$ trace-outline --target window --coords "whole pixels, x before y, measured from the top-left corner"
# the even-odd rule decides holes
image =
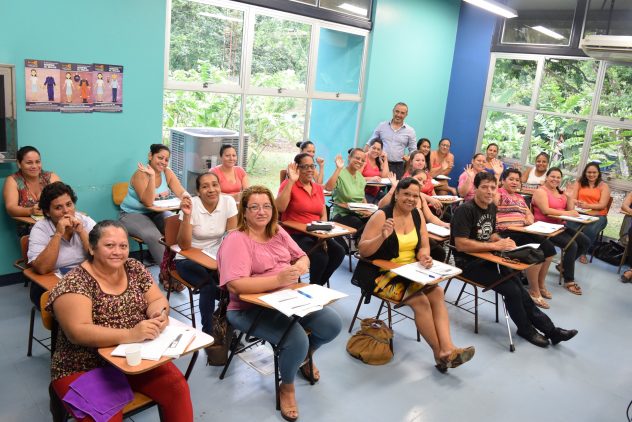
[[[521,44],[554,45],[566,46],[570,45],[571,34],[577,1],[570,0],[529,1],[519,0],[511,0],[506,4],[518,12],[518,17],[504,20],[504,24],[501,41],[504,44]]]
[[[536,155],[542,152],[546,152],[551,157],[550,162],[551,167],[560,167],[564,173],[564,180],[573,179],[578,170],[584,143],[587,123],[585,120],[572,119],[556,116],[537,114],[535,116],[529,152],[529,162],[534,164]]]
[[[605,76],[599,104],[599,114],[603,116],[611,117],[629,121],[632,120],[632,101],[629,100],[632,98],[632,66],[628,65],[623,65],[607,64]]]
[[[497,111],[489,111],[485,123],[481,150],[485,151],[489,143],[496,143],[499,147],[499,152],[498,156],[507,162],[520,162],[521,156],[521,152],[525,139],[525,135],[527,124],[527,115]]]
[[[606,180],[623,180],[632,182],[632,128],[611,127],[602,125],[596,125],[593,130],[593,133],[588,161],[596,161],[600,163],[601,170]]]
[[[599,63],[594,60],[584,60],[551,58],[544,61],[544,74],[538,100],[538,109],[548,111],[569,114],[588,115],[591,111],[591,104],[595,88]]]
[[[619,1],[615,1],[591,0],[586,15],[584,30],[584,35],[632,35],[632,25],[629,24],[632,22],[632,1],[627,0]]]
[[[15,155],[17,148],[17,126],[15,96],[15,67],[12,65],[4,65],[0,64],[0,152],[4,157],[4,159],[15,159]]]
[[[534,83],[536,74],[537,62],[533,60],[507,59],[500,59],[496,60],[491,93],[490,102],[501,104],[530,106]]]

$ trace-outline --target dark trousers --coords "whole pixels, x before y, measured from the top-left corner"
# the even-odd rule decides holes
[[[547,238],[533,234],[508,230],[500,232],[500,236],[507,238],[511,238],[515,242],[517,246],[520,246],[531,243],[539,243],[540,245],[539,249],[543,252],[546,258],[556,255],[555,247]]]
[[[401,180],[402,177],[404,173],[405,167],[404,162],[402,161],[395,162],[391,161],[388,161],[389,166],[389,170],[395,174],[397,179],[397,180]]]
[[[218,281],[218,276],[217,271],[210,270],[188,259],[177,259],[175,263],[178,274],[185,280],[199,289],[199,306],[202,323],[202,331],[212,336],[212,315],[215,309],[215,300],[219,297],[219,293],[217,285]]]
[[[352,227],[358,231],[353,237],[356,239],[360,239],[363,230],[369,218],[363,218],[356,214],[342,215],[338,214],[332,218],[332,221],[340,223],[347,226]],[[346,253],[348,253],[348,246],[345,241],[343,237],[341,236],[334,239],[341,245],[342,245]]]
[[[309,253],[310,265],[310,284],[325,285],[329,280],[331,276],[343,261],[345,254],[345,249],[337,242],[333,239],[326,240],[327,250],[326,252],[322,246],[312,250],[318,239],[312,236],[304,234],[292,234],[291,236],[303,251]]]
[[[117,100],[117,94],[118,88],[112,88],[112,101],[114,104]]]
[[[552,333],[555,327],[550,318],[537,307],[517,277],[513,277],[508,280],[495,287],[494,291],[504,296],[507,310],[511,318],[517,326],[519,332],[523,335],[529,335],[536,329],[548,336]],[[501,266],[499,271],[498,265],[487,261],[477,259],[467,261],[457,260],[457,266],[463,269],[463,276],[486,286],[490,285],[512,271]]]
[[[432,239],[429,240],[430,246],[430,254],[433,259],[437,261],[444,262],[446,258],[446,254],[443,244],[444,246],[443,242],[438,242]]]
[[[582,233],[580,233],[569,247],[564,255],[564,258],[562,262],[563,276],[565,282],[570,282],[575,280],[574,274],[575,266],[575,262],[578,257],[585,254],[590,245],[590,239]],[[562,248],[566,246],[576,231],[567,227],[562,233],[549,239],[553,244]]]

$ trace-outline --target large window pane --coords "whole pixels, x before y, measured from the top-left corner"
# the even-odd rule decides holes
[[[505,20],[501,43],[506,43],[556,45],[569,45],[571,32],[577,0],[557,0],[539,1],[509,0],[507,5],[518,12],[518,17]]]
[[[213,127],[231,129],[239,132],[239,123],[241,100],[241,95],[223,94],[195,91],[165,90],[163,106],[163,139],[167,140],[169,136],[169,128],[178,127]]]
[[[214,84],[239,84],[242,49],[243,12],[231,9],[218,7],[187,0],[172,0],[169,69],[169,78],[178,81],[204,82]]]
[[[591,0],[585,20],[584,35],[632,35],[632,25],[629,23],[632,22],[632,1],[628,0],[618,1]]]
[[[605,116],[632,119],[632,66],[622,65],[615,65],[609,64],[606,71],[599,106],[599,114]]]
[[[596,125],[594,128],[592,141],[590,147],[589,161],[598,161],[602,171],[607,180],[618,179],[623,180],[632,181],[632,129],[625,129]]]
[[[297,153],[296,142],[302,141],[304,132],[306,100],[299,98],[262,96],[247,96],[246,101],[246,109],[244,125],[246,133],[249,137],[249,146],[248,169],[251,184],[262,184],[277,192],[279,184],[279,171],[287,166]]]
[[[551,158],[550,167],[556,166],[563,168],[565,181],[574,178],[581,156],[587,124],[586,120],[570,119],[561,117],[536,114],[534,118],[534,123],[529,153],[529,162],[534,163],[537,155],[541,152],[547,152]]]
[[[305,89],[307,81],[308,60],[311,32],[311,25],[266,16],[256,15],[255,32],[253,51],[251,82],[252,86],[291,89]]]
[[[499,156],[503,161],[516,162],[521,158],[521,150],[524,142],[527,123],[527,116],[523,114],[518,114],[495,111],[491,111],[487,114],[481,150],[485,151],[489,143],[496,143],[500,146]]]
[[[544,68],[544,74],[538,100],[538,109],[548,111],[571,114],[588,115],[591,110],[591,104],[594,93],[599,62],[594,60],[551,59],[546,60]]]
[[[496,60],[490,98],[490,103],[506,105],[521,105],[526,106],[530,104],[536,72],[537,62],[530,60],[508,59],[501,58]]]
[[[321,91],[354,94],[358,93],[365,37],[324,28],[320,32],[318,54],[318,60],[316,76],[316,90]]]

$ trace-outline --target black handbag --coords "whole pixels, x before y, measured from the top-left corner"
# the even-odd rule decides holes
[[[212,322],[214,343],[210,346],[206,347],[207,359],[207,365],[216,366],[224,366],[228,360],[228,356],[234,332],[233,328],[228,321],[226,316],[229,299],[228,291],[222,289],[220,294],[219,305],[212,316]]]
[[[506,259],[518,261],[525,264],[539,264],[545,260],[544,252],[539,249],[535,249],[531,247],[527,247],[508,251],[500,252],[499,256]]]

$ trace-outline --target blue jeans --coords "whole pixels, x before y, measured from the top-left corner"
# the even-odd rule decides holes
[[[599,216],[599,220],[593,223],[586,226],[582,232],[584,234],[589,238],[590,242],[588,249],[592,248],[596,240],[597,236],[607,225],[607,216]],[[574,230],[578,230],[582,225],[581,223],[572,222],[568,221],[566,226]]]
[[[332,275],[342,262],[345,255],[345,249],[337,242],[333,239],[326,240],[327,248],[327,253],[321,246],[314,250],[309,254],[310,264],[310,284],[326,285]],[[312,236],[304,234],[291,234],[292,238],[305,253],[309,252],[317,242],[316,238]]]
[[[202,323],[202,331],[212,336],[212,315],[215,309],[215,301],[218,296],[218,289],[217,284],[218,276],[217,271],[210,270],[188,259],[176,259],[175,264],[177,271],[182,278],[199,289],[199,306]]]
[[[314,351],[323,345],[333,340],[340,332],[342,325],[341,317],[332,308],[325,308],[319,311],[308,314],[292,326],[280,350],[279,364],[281,379],[284,384],[292,384],[300,366],[307,356],[308,348]],[[273,309],[256,307],[247,310],[231,310],[227,312],[227,318],[234,327],[244,332],[249,330],[254,320],[258,320],[256,327],[250,334],[274,345],[278,343],[293,319]],[[305,333],[306,328],[312,332],[309,336]]]

